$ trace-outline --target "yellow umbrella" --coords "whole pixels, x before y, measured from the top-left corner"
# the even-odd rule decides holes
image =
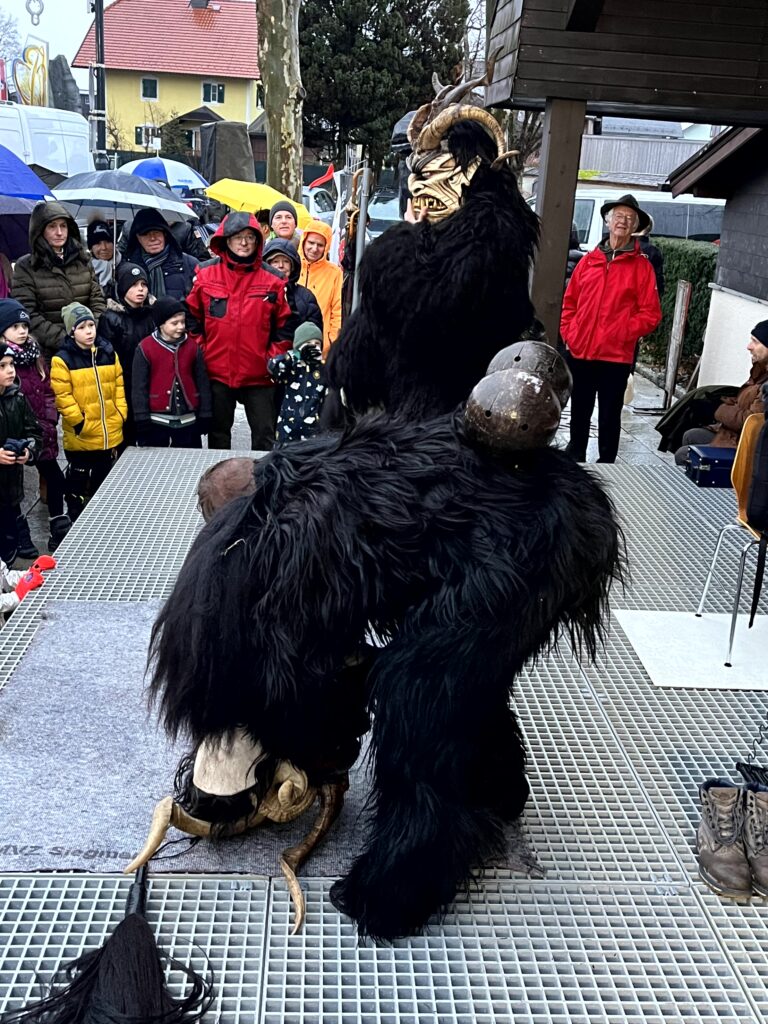
[[[226,178],[220,180],[209,186],[204,190],[211,198],[228,206],[234,210],[254,213],[262,209],[269,209],[278,201],[290,201],[297,211],[298,227],[302,228],[313,219],[303,204],[295,202],[268,185]]]

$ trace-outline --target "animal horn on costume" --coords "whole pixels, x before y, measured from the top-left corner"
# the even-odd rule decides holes
[[[305,904],[304,895],[296,877],[296,873],[314,848],[327,833],[342,809],[344,794],[348,788],[348,778],[341,782],[322,785],[319,791],[319,811],[310,833],[298,844],[285,850],[280,859],[280,866],[287,883],[294,907],[294,926],[291,934],[297,934],[303,924],[305,913]]]
[[[475,120],[482,124],[493,137],[497,145],[497,152],[501,154],[505,145],[503,133],[498,123],[489,112],[481,108],[465,104],[447,108],[440,113],[421,130],[417,141],[416,148],[421,151],[429,151],[438,149],[443,138],[450,128],[460,121],[469,120]]]
[[[213,1002],[213,984],[210,974],[205,978],[186,965],[159,951],[152,931],[145,918],[147,894],[147,868],[142,866],[129,890],[123,919],[100,948],[88,952],[58,969],[52,981],[50,995],[20,1011],[12,1011],[1,1016],[4,1024],[116,1024],[129,1021],[133,1024],[190,1024],[201,1019]],[[182,998],[171,997],[166,985],[163,961],[184,974],[189,984],[188,994]]]

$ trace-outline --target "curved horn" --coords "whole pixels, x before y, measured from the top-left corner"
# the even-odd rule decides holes
[[[174,804],[173,798],[169,796],[160,801],[155,807],[149,833],[145,845],[141,851],[124,870],[124,874],[131,874],[150,860],[161,846],[171,822]]]
[[[430,123],[423,128],[419,135],[416,148],[422,151],[426,151],[438,149],[444,136],[453,125],[462,120],[475,120],[482,124],[493,137],[497,145],[497,152],[502,152],[505,145],[503,134],[498,123],[489,112],[481,108],[468,105],[461,105],[444,110]]]
[[[406,134],[411,146],[415,146],[420,132],[424,126],[431,110],[431,104],[427,103],[419,107],[410,122],[408,126]]]
[[[302,927],[305,915],[305,902],[303,893],[296,877],[296,873],[314,848],[326,834],[338,816],[343,806],[344,794],[350,785],[346,777],[343,782],[322,785],[319,793],[320,805],[314,825],[307,837],[298,844],[285,850],[280,859],[280,866],[287,883],[294,907],[294,926],[291,934],[295,935]]]

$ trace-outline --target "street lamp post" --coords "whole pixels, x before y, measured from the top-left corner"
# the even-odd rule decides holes
[[[96,142],[94,154],[94,163],[97,170],[104,170],[109,168],[109,161],[106,150],[106,102],[105,69],[104,10],[104,0],[91,0],[91,10],[95,17],[95,30],[96,60],[92,67],[92,73],[95,79],[95,109],[91,109],[91,117],[95,123],[96,129]]]

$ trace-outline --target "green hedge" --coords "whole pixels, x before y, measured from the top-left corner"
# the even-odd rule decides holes
[[[680,371],[684,375],[691,373],[702,350],[711,294],[708,284],[714,280],[718,246],[708,242],[653,237],[652,241],[660,250],[664,259],[665,293],[662,299],[662,322],[655,332],[644,339],[640,355],[640,360],[657,368],[664,365],[669,339],[671,333],[678,280],[689,280],[693,285],[684,340]]]

